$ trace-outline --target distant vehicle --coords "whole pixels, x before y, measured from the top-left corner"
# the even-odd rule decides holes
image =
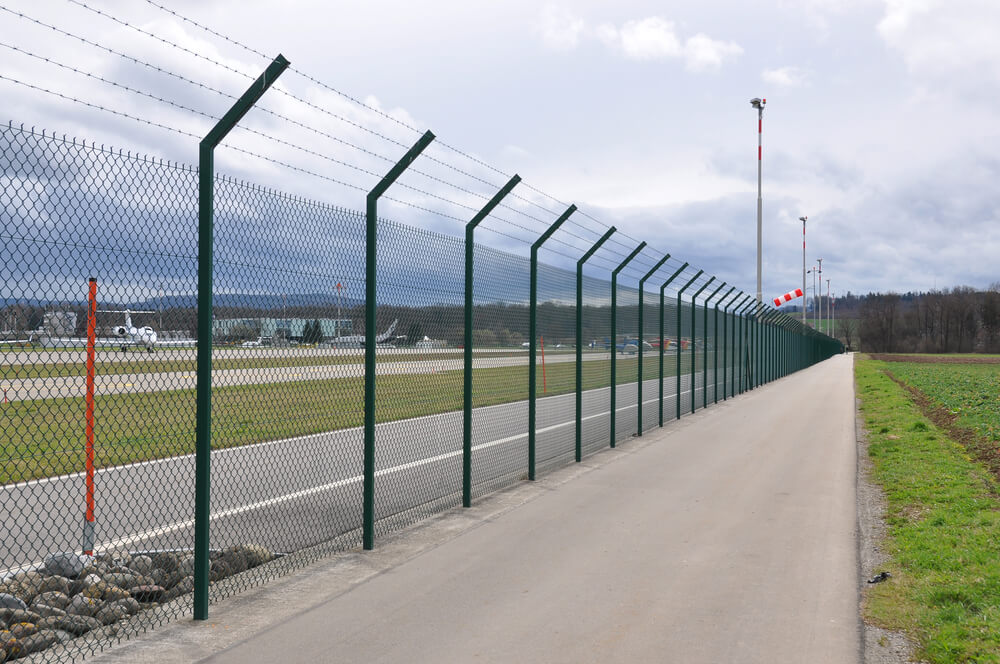
[[[531,345],[530,344],[529,342],[523,342],[520,347],[527,348]]]
[[[329,344],[334,347],[351,347],[356,348],[365,346],[365,335],[351,335],[336,337],[329,340]],[[398,324],[398,319],[395,319],[385,332],[375,337],[376,344],[381,344],[390,339],[394,339],[393,334]]]
[[[262,337],[259,337],[255,340],[249,340],[242,343],[240,347],[246,348],[250,348],[259,347],[263,345],[262,341]]]

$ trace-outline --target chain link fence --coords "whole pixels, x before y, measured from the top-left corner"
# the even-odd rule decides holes
[[[212,344],[211,484],[209,597],[215,601],[329,554],[361,546],[363,526],[365,215],[223,177],[215,178],[215,282],[212,294],[197,292],[198,172],[183,166],[10,126],[0,129],[2,244],[0,250],[0,367],[4,394],[0,422],[0,498],[6,535],[0,543],[0,658],[69,661],[165,621],[191,614],[195,583],[195,476],[196,344]],[[379,537],[463,502],[464,240],[381,219],[378,226],[375,398],[375,537]],[[618,284],[617,334],[611,335],[610,281],[592,274],[583,278],[581,447],[584,456],[609,447],[612,416],[618,444],[639,433],[638,368],[642,361],[642,427],[646,431],[691,409],[743,391],[742,364],[750,347],[739,331],[750,321],[720,312],[727,334],[703,308],[666,296],[662,312],[657,292],[645,292],[640,342],[638,289]],[[475,500],[528,478],[529,259],[476,244],[472,324],[471,497]],[[539,265],[537,467],[542,473],[574,461],[576,375],[576,274],[566,268]],[[766,356],[792,355],[785,372],[807,366],[839,350],[836,342],[787,327]],[[197,298],[212,297],[212,339],[197,338]],[[610,412],[611,357],[616,357],[616,413]]]

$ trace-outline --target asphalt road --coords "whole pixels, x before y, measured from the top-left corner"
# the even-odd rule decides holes
[[[248,661],[312,662],[334,651],[338,661],[417,662],[799,662],[840,664],[859,661],[858,580],[855,533],[855,440],[851,357],[838,356],[671,429],[657,441],[466,531],[333,597],[318,592],[309,611],[295,606],[295,614],[242,630],[243,640],[207,660],[220,663]],[[240,616],[215,613],[215,631],[242,628]]]
[[[359,528],[361,521],[362,430],[356,428],[214,451],[212,455],[212,544],[219,548],[238,543],[257,543],[279,552],[298,550]],[[190,455],[99,470],[96,475],[98,550],[131,550],[190,548],[193,544],[194,461]],[[376,438],[376,509],[379,520],[400,515],[409,518],[459,500],[461,485],[461,415],[460,411],[377,425]],[[85,495],[84,476],[76,474],[0,487],[0,504],[6,536],[0,543],[0,573],[35,564],[49,552],[80,549]],[[527,401],[475,409],[473,415],[473,473],[476,496],[517,481],[527,470]],[[542,470],[573,460],[575,409],[574,394],[539,399],[537,415],[537,465]],[[609,446],[609,389],[603,388],[584,393],[583,446],[588,453]],[[620,441],[636,432],[636,383],[618,386],[616,435]],[[655,426],[658,415],[658,382],[644,381],[644,429]],[[664,385],[666,421],[674,417],[676,380],[669,376]],[[681,408],[690,413],[690,376],[682,376]],[[696,374],[696,404],[701,407],[701,373]]]

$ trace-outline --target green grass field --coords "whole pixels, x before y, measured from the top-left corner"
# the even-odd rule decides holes
[[[224,387],[213,389],[213,447],[223,448],[359,426],[363,423],[363,378],[350,378]],[[95,398],[95,461],[98,468],[194,452],[194,390],[175,391],[105,395]],[[85,407],[83,398],[14,401],[0,408],[0,484],[81,471],[84,467]],[[377,381],[376,408],[379,423],[462,409],[462,370],[433,373],[380,376]],[[528,395],[528,366],[475,369],[473,402],[476,407],[525,400]],[[575,362],[547,365],[543,392],[542,371],[537,372],[539,397],[575,391]],[[583,363],[583,388],[592,389],[610,385],[610,360],[595,360]],[[620,357],[617,362],[617,384],[636,382],[638,359]],[[644,380],[658,378],[658,356],[644,357]],[[665,377],[675,377],[676,357],[665,358]],[[683,357],[682,371],[690,372],[690,357]]]
[[[1000,484],[978,456],[998,449],[995,439],[986,439],[1000,417],[996,383],[1000,366],[893,363],[859,359],[856,365],[857,386],[870,444],[869,452],[874,465],[873,480],[884,488],[887,496],[888,539],[882,546],[892,557],[885,567],[894,575],[889,581],[865,589],[865,619],[886,628],[904,630],[919,644],[918,658],[932,662],[1000,662]],[[968,445],[970,435],[987,444],[981,448],[970,448],[951,439],[947,430],[934,425],[941,406],[958,413],[957,426],[968,433],[959,435]],[[891,379],[887,371],[927,397],[914,396]],[[924,415],[918,402],[932,415]]]

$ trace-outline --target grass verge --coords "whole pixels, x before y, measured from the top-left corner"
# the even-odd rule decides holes
[[[886,566],[893,575],[890,581],[866,588],[864,618],[884,628],[907,631],[919,645],[918,656],[932,662],[1000,662],[1000,488],[987,469],[920,411],[912,396],[886,374],[887,363],[859,359],[856,365],[857,388],[869,440],[869,451],[873,464],[873,480],[884,488],[887,498],[887,540],[884,545],[891,557]]]
[[[359,426],[363,424],[363,377],[221,387],[213,389],[213,447],[218,449]],[[102,395],[95,398],[95,464],[98,468],[192,453],[194,448],[195,391],[191,390]],[[81,398],[14,401],[0,408],[0,483],[9,483],[81,471],[84,466],[85,432],[85,401]],[[463,371],[445,371],[433,373],[378,376],[375,403],[379,423],[462,410]],[[525,400],[528,395],[528,366],[475,369],[473,385],[473,407],[479,407]],[[541,371],[537,374],[539,397],[563,394],[575,391],[575,363],[558,363],[547,366],[544,392]],[[583,389],[588,390],[610,385],[610,360],[596,360],[583,363]],[[638,360],[620,358],[617,362],[617,384],[635,383],[637,379]],[[658,378],[658,356],[644,358],[644,380]],[[664,364],[664,379],[675,380],[676,357]],[[681,371],[690,372],[690,359],[684,357]],[[644,394],[646,400],[656,395]]]

